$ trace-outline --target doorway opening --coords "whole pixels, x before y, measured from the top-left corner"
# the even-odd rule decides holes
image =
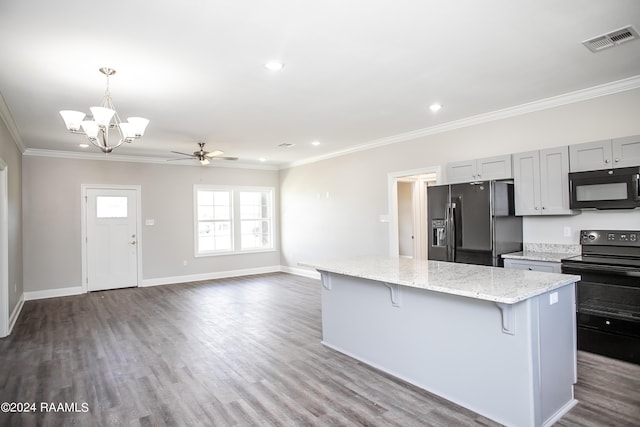
[[[440,183],[441,170],[440,166],[438,166],[414,170],[390,173],[388,177],[388,185],[390,221],[389,227],[390,239],[390,256],[396,256],[419,259],[428,259],[427,195],[426,187]]]

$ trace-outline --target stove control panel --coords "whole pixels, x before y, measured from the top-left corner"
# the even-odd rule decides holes
[[[625,246],[640,247],[640,230],[582,230],[580,234],[580,243],[583,245],[595,245],[618,246]]]

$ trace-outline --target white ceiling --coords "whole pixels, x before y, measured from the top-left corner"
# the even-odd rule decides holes
[[[630,24],[640,31],[640,1],[634,0],[454,0],[331,0],[315,1],[289,0],[192,0],[172,1],[2,0],[0,4],[0,91],[26,151],[49,150],[102,154],[95,148],[78,148],[84,137],[67,133],[57,111],[64,109],[87,110],[101,101],[106,81],[97,68],[107,66],[118,70],[111,80],[111,94],[120,117],[143,116],[151,121],[143,138],[116,150],[117,154],[161,159],[173,157],[170,150],[193,152],[198,141],[206,141],[208,150],[219,149],[245,163],[261,164],[257,158],[268,158],[264,165],[281,166],[426,129],[455,121],[640,75],[640,40],[593,54],[580,42]],[[286,66],[276,73],[262,67],[269,60],[281,60]],[[427,106],[440,101],[443,110],[434,115]],[[283,143],[297,144],[291,149],[277,147]],[[315,139],[322,143],[316,147],[309,143]]]

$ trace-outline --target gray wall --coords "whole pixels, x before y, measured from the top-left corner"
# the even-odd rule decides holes
[[[154,218],[156,226],[142,226],[143,280],[150,280],[282,265],[296,269],[300,261],[369,254],[389,254],[389,223],[380,221],[380,215],[388,214],[388,174],[440,165],[444,168],[447,162],[584,142],[615,137],[640,134],[640,89],[452,131],[359,152],[279,171],[84,160],[29,156],[23,158],[23,197],[24,257],[30,261],[24,272],[24,291],[50,290],[81,286],[80,184],[125,184],[142,186],[142,220]],[[192,190],[195,183],[215,184],[276,186],[276,204],[280,209],[280,252],[200,258],[193,257],[193,223]],[[525,218],[524,237],[526,242],[577,243],[577,230],[595,225],[604,228],[638,228],[640,210],[613,213],[589,212],[573,217]],[[21,266],[20,251],[20,174],[12,180],[10,192],[12,203],[12,265]],[[3,155],[15,175],[20,163],[19,155],[5,129],[1,132]],[[20,267],[15,267],[11,277],[21,285]],[[572,226],[572,237],[562,237],[563,226]]]
[[[81,286],[82,273],[81,256],[81,184],[96,184],[141,185],[143,231],[141,237],[143,281],[275,266],[279,266],[279,252],[206,257],[194,257],[193,209],[193,184],[253,186],[271,186],[276,188],[276,208],[278,204],[278,171],[270,170],[235,169],[222,167],[182,166],[174,165],[42,157],[25,155],[23,159],[24,209],[24,252],[29,264],[24,273],[25,292],[29,292]],[[155,219],[155,226],[144,226],[144,219]]]
[[[8,206],[9,252],[8,257],[9,269],[8,273],[9,279],[9,314],[10,316],[23,293],[23,255],[22,234],[23,230],[22,219],[22,156],[20,151],[16,145],[3,120],[0,120],[0,156],[7,165],[8,171]]]
[[[640,89],[620,93],[460,129],[282,170],[280,174],[282,265],[298,269],[298,262],[357,255],[387,255],[389,250],[389,224],[379,220],[381,215],[388,214],[387,174],[441,165],[444,172],[448,162],[526,151],[618,137],[640,134]],[[578,244],[578,230],[596,225],[603,228],[638,228],[640,223],[640,210],[620,212],[586,212],[575,217],[524,218],[524,242]],[[562,233],[564,225],[572,227],[572,235],[564,238]]]

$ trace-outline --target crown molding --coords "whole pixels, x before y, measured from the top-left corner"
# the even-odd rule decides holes
[[[323,155],[292,162],[282,166],[281,169],[286,169],[316,162],[353,153],[406,141],[485,123],[504,119],[557,107],[578,102],[640,88],[640,74],[628,78],[568,93],[478,115],[453,121],[430,127],[391,136],[378,139]]]
[[[21,153],[25,153],[26,148],[21,138],[20,133],[16,125],[12,115],[6,103],[4,98],[0,92],[0,116],[5,124],[14,142]]]
[[[94,160],[118,162],[147,163],[168,165],[167,159],[163,158],[126,155],[115,154],[111,153],[107,155],[94,152],[86,152],[86,153],[55,150],[27,148],[23,153],[24,156],[58,158],[84,160]],[[240,169],[269,170],[278,170],[278,167],[267,165],[259,165],[234,161],[235,162],[212,162],[205,167]],[[174,162],[170,165],[180,166],[199,167],[204,167],[190,163],[180,163]]]

